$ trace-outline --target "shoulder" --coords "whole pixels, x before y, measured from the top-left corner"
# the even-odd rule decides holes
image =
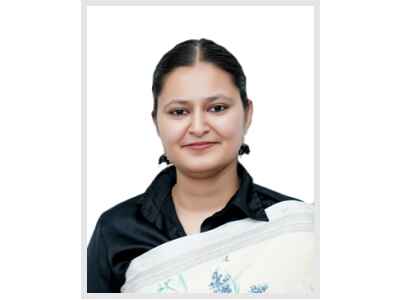
[[[293,197],[283,194],[259,185],[254,184],[254,191],[260,200],[262,207],[265,211],[269,220],[273,219],[277,219],[285,215],[301,213],[312,214],[314,210],[314,205]]]
[[[257,184],[253,184],[253,191],[258,197],[260,199],[264,206],[267,206],[272,205],[279,202],[289,200],[295,200],[303,202],[302,201],[302,200],[283,194],[273,190]]]
[[[103,212],[100,217],[98,221],[101,227],[111,229],[117,227],[123,226],[135,218],[143,201],[144,197],[144,193],[142,193],[124,201],[117,204]]]

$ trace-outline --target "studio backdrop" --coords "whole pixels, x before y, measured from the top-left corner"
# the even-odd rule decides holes
[[[310,203],[314,202],[314,125],[314,6],[110,6],[87,6],[86,66],[87,74],[86,96],[87,190],[87,240],[87,244],[100,214],[114,205],[144,192],[155,176],[166,165],[158,165],[158,158],[164,152],[151,117],[153,102],[151,87],[153,71],[163,54],[184,40],[206,38],[212,40],[228,49],[240,61],[247,78],[247,94],[254,104],[254,112],[252,124],[246,136],[246,142],[251,148],[250,155],[241,156],[240,160],[252,176],[254,182]]]

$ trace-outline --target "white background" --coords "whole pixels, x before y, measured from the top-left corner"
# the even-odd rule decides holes
[[[1,299],[80,299],[81,281],[80,118],[80,1],[8,1],[0,6],[0,124],[1,142],[0,153],[1,245],[0,252],[1,268]],[[321,299],[398,299],[399,242],[398,233],[400,149],[399,138],[400,63],[399,16],[399,1],[360,1],[336,0],[322,1],[321,8],[321,261]]]
[[[282,193],[310,202],[314,201],[314,123],[314,15],[312,6],[230,6],[204,7],[94,6],[88,6],[87,57],[87,97],[88,197],[87,206],[88,242],[100,214],[115,204],[144,192],[152,180],[165,165],[158,166],[158,157],[164,152],[150,116],[153,105],[151,88],[153,72],[162,55],[178,43],[191,38],[209,38],[224,46],[237,57],[246,73],[248,97],[254,101],[254,112],[252,124],[246,138],[252,153],[248,156],[244,155],[241,161],[257,183]]]

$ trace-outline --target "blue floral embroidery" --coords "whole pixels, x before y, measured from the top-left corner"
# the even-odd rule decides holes
[[[212,275],[211,284],[210,282],[209,286],[213,291],[215,293],[227,294],[232,293],[232,288],[231,286],[232,282],[231,275],[229,274],[224,274],[226,275],[221,274],[217,271],[214,271]]]
[[[268,285],[266,284],[257,284],[259,285],[254,285],[250,286],[249,293],[255,293],[260,294],[258,293],[263,293],[268,289]]]

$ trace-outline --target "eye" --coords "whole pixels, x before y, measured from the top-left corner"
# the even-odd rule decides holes
[[[228,107],[224,105],[216,104],[218,105],[214,105],[210,110],[210,111],[215,112],[220,112],[225,111]]]
[[[174,109],[170,111],[169,110],[169,114],[173,115],[174,116],[181,116],[185,115],[185,111],[187,114],[187,111],[185,109],[181,108],[178,108]]]

